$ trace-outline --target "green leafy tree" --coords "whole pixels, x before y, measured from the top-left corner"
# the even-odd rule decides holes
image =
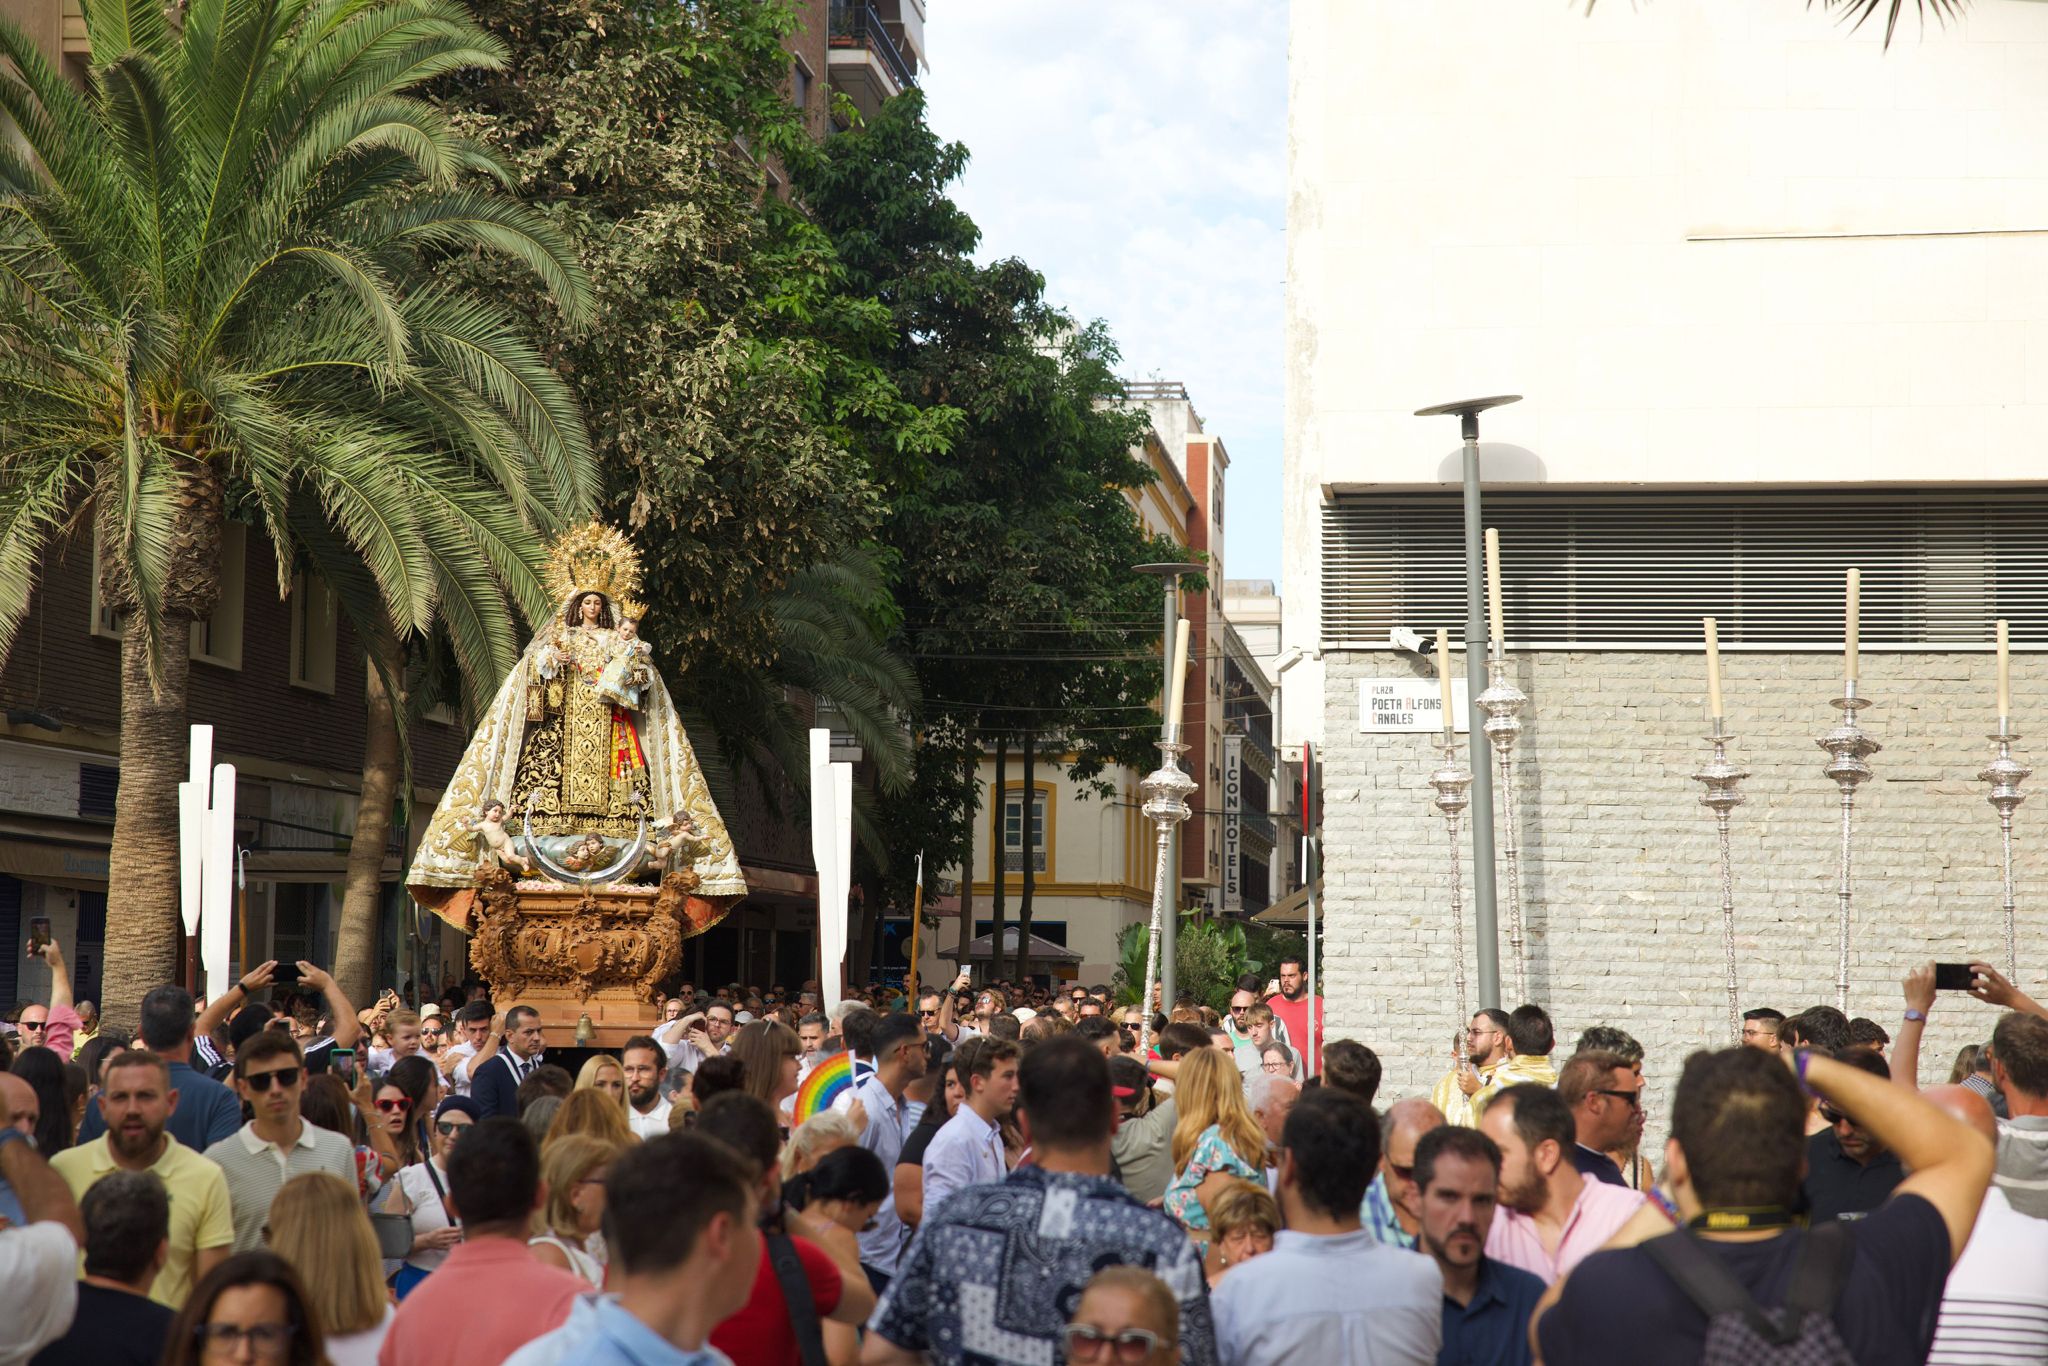
[[[275,543],[282,578],[300,558],[358,569],[396,634],[423,632],[439,621],[480,675],[517,648],[504,591],[525,603],[537,593],[530,534],[553,510],[589,501],[587,445],[577,404],[533,342],[525,314],[440,272],[451,257],[488,257],[534,281],[528,297],[553,302],[565,327],[589,314],[586,277],[558,231],[491,184],[498,163],[412,90],[433,76],[502,66],[507,51],[449,0],[191,0],[172,26],[157,0],[85,0],[90,69],[84,90],[69,84],[14,25],[0,22],[0,105],[21,142],[0,148],[0,649],[21,625],[42,548],[88,507],[98,538],[102,600],[123,615],[120,788],[111,857],[106,998],[131,1003],[176,972],[177,784],[186,770],[186,629],[214,609],[224,519],[245,517]]]
[[[864,339],[899,393],[931,408],[945,441],[907,458],[856,419],[847,424],[887,491],[880,533],[901,566],[894,587],[902,650],[916,665],[930,726],[925,742],[943,745],[934,767],[966,769],[957,787],[935,774],[924,790],[969,791],[983,740],[1025,755],[1027,784],[1044,761],[1086,781],[1113,763],[1143,764],[1156,723],[1154,633],[1131,625],[1154,620],[1156,589],[1130,569],[1142,561],[1173,557],[1170,544],[1146,534],[1127,493],[1151,476],[1131,455],[1144,421],[1121,406],[1114,345],[1101,324],[1083,327],[1045,298],[1044,279],[1019,260],[975,263],[978,230],[945,192],[966,164],[965,149],[939,140],[925,121],[921,94],[912,91],[887,103],[875,119],[833,140],[797,173],[804,202],[831,236],[848,293],[887,304],[887,333]],[[952,804],[886,820],[893,828],[926,827],[930,849],[963,847],[975,813]],[[1033,893],[1027,860],[1018,954],[1027,952]],[[998,870],[995,934],[1002,943],[1004,906]],[[957,831],[948,838],[931,828],[933,815]]]

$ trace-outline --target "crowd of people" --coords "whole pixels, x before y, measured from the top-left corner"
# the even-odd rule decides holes
[[[1828,1008],[1747,1011],[1742,1045],[1678,1059],[1664,1150],[1644,1151],[1645,1051],[1626,1031],[1593,1022],[1564,1053],[1549,1014],[1534,1003],[1472,1016],[1452,1067],[1428,1093],[1381,1100],[1381,1061],[1366,1041],[1323,1038],[1322,1006],[1291,959],[1272,982],[1247,976],[1222,1011],[1185,1001],[1155,1016],[1099,987],[1021,983],[857,989],[828,1010],[817,988],[681,987],[646,1033],[558,1066],[537,1011],[452,982],[416,1011],[394,990],[359,1012],[315,964],[259,964],[215,1001],[158,986],[119,1027],[74,999],[58,946],[39,943],[53,991],[15,1011],[0,1051],[0,1363],[290,1362],[297,1366],[439,1366],[444,1363],[826,1366],[920,1362],[1247,1366],[1275,1363],[2048,1362],[2048,1012],[1987,963],[1972,964],[1973,997],[2000,1010],[1939,1086],[1920,1087],[1922,1031],[1937,1005],[1933,964],[1907,975],[1894,1029]],[[804,1079],[830,1059],[851,1078],[830,1106],[797,1106]]]

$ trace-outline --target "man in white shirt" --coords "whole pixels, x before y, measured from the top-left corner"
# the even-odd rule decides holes
[[[926,1063],[925,1035],[913,1016],[895,1013],[878,1019],[872,1041],[877,1069],[862,1081],[854,1094],[865,1112],[866,1122],[859,1144],[876,1154],[886,1172],[894,1172],[912,1125],[903,1093],[911,1081],[923,1075]],[[859,1235],[860,1257],[876,1291],[883,1289],[894,1275],[903,1248],[905,1226],[896,1210],[893,1194],[884,1201],[866,1230]]]
[[[694,1074],[705,1057],[725,1054],[730,1051],[730,1039],[736,1028],[735,1008],[723,1000],[714,1000],[701,1012],[686,1015],[657,1029],[653,1037],[662,1042],[666,1051],[666,1068],[670,1073]]]
[[[2048,1363],[2048,1282],[2044,1282],[2042,1268],[2048,1265],[2048,1221],[2018,1212],[1995,1181],[1986,1191],[1970,1239],[1949,1273],[1940,1307],[1938,1324],[1927,1360],[1930,1366],[1965,1366],[1995,1357],[2000,1362]],[[1954,1085],[1931,1087],[1921,1094],[1973,1127],[1996,1145],[2000,1129],[1988,1102],[1972,1088]]]
[[[77,1264],[84,1237],[78,1208],[66,1182],[36,1151],[30,1134],[4,1120],[16,1111],[34,1111],[38,1105],[34,1091],[18,1077],[0,1072],[0,1179],[19,1201],[27,1222],[0,1228],[0,1281],[10,1310],[0,1316],[0,1366],[22,1364],[70,1329],[77,1302]]]
[[[500,1042],[492,1030],[495,1014],[488,1001],[466,1003],[457,1013],[454,1024],[460,1040],[447,1048],[437,1063],[450,1093],[466,1096],[470,1094],[472,1073],[475,1067],[495,1054]]]
[[[621,1052],[621,1063],[625,1080],[629,1124],[636,1136],[644,1140],[668,1133],[672,1102],[662,1096],[662,1082],[665,1071],[665,1050],[657,1040],[648,1036],[637,1036],[628,1040]]]
[[[953,1116],[933,1136],[924,1155],[923,1195],[926,1209],[935,1210],[948,1195],[966,1186],[1002,1180],[1008,1170],[999,1122],[1013,1108],[1018,1088],[1019,1045],[1008,1041],[971,1038],[957,1048],[952,1062],[963,1089],[963,1097]]]
[[[1211,1297],[1219,1357],[1231,1366],[1265,1366],[1301,1362],[1371,1362],[1378,1366],[1433,1366],[1441,1346],[1443,1281],[1434,1260],[1378,1244],[1361,1226],[1359,1207],[1379,1156],[1379,1130],[1369,1106],[1330,1087],[1301,1095],[1284,1124],[1277,1193],[1286,1224],[1271,1252],[1232,1268]]]

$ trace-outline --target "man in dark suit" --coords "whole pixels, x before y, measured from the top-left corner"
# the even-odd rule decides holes
[[[537,1010],[526,1006],[514,1006],[506,1012],[503,1025],[503,1047],[474,1071],[470,1094],[486,1118],[501,1115],[518,1118],[517,1093],[521,1081],[540,1065],[543,1051],[543,1032]]]

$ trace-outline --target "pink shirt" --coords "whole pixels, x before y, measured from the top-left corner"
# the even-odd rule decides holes
[[[377,1357],[378,1366],[444,1366],[456,1362],[498,1363],[533,1339],[563,1324],[576,1297],[589,1288],[573,1274],[537,1261],[523,1242],[504,1237],[488,1237],[455,1246],[439,1269],[431,1273],[401,1303]]]
[[[1534,1217],[1503,1206],[1497,1207],[1484,1251],[1488,1257],[1535,1274],[1549,1284],[1558,1281],[1587,1256],[1600,1248],[1631,1218],[1646,1198],[1638,1191],[1602,1183],[1586,1175],[1579,1198],[1566,1221],[1554,1256],[1545,1248]]]

